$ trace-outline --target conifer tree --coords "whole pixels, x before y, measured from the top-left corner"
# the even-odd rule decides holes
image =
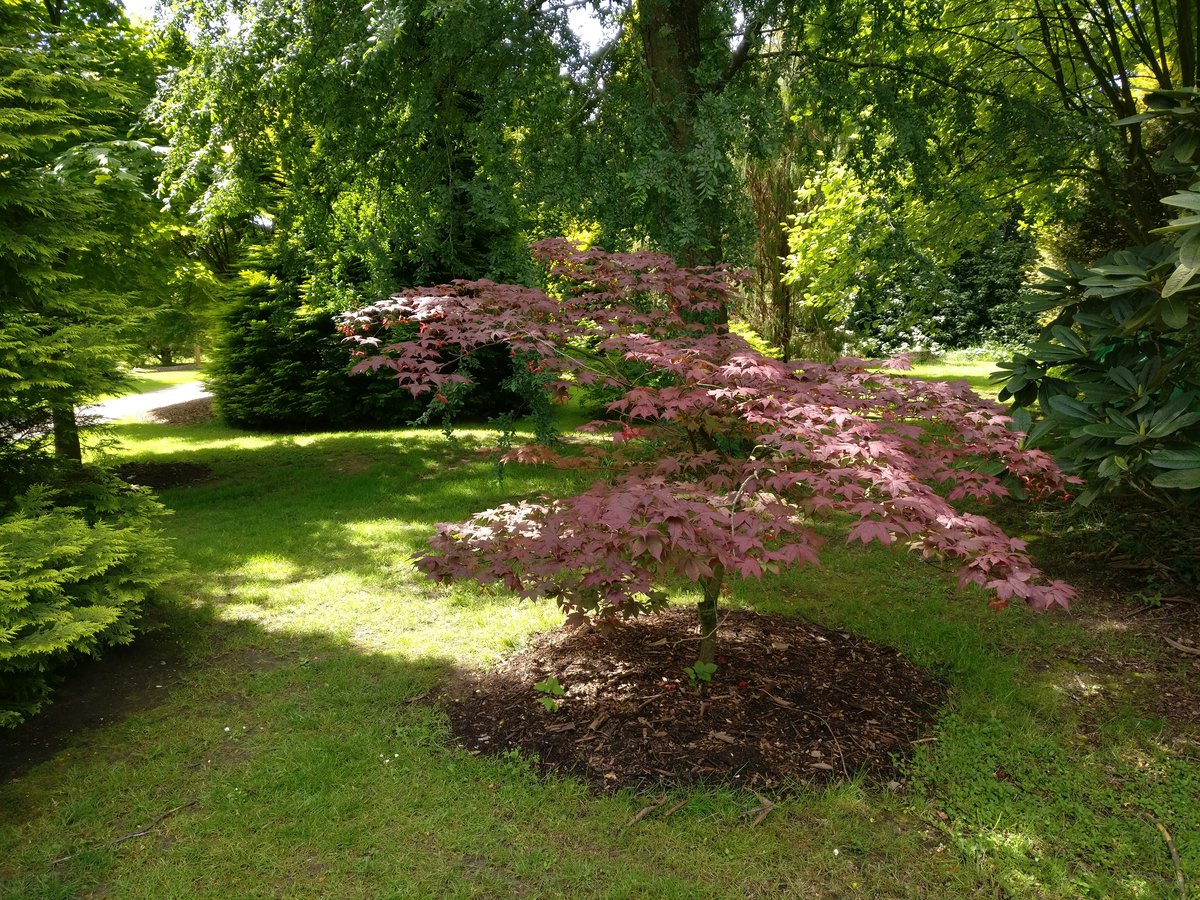
[[[120,65],[101,51],[108,40],[102,24],[85,18],[64,28],[62,11],[53,5],[17,2],[0,6],[0,379],[0,465],[5,464],[9,486],[18,457],[37,458],[38,436],[52,425],[55,454],[61,460],[81,460],[75,406],[114,385],[125,349],[125,304],[119,296],[105,292],[89,270],[116,236],[112,228],[122,192],[136,188],[140,178],[126,160],[147,150],[136,142],[114,141],[114,125],[129,118],[129,106],[137,88],[120,76]]]

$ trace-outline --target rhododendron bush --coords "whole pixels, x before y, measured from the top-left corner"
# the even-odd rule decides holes
[[[354,371],[391,368],[400,387],[451,406],[456,386],[468,382],[461,358],[485,346],[507,345],[527,386],[562,401],[573,387],[608,391],[607,416],[580,429],[592,435],[533,444],[506,452],[505,462],[540,463],[595,472],[595,483],[577,496],[510,503],[479,513],[465,523],[441,524],[417,565],[433,579],[499,583],[527,598],[552,597],[574,623],[640,614],[663,606],[667,581],[681,577],[700,585],[700,660],[714,658],[718,597],[728,576],[752,577],[818,561],[822,541],[812,526],[821,517],[842,515],[849,522],[849,541],[896,543],[958,567],[960,584],[976,584],[993,593],[996,606],[1017,598],[1038,610],[1068,603],[1074,592],[1066,583],[1045,578],[1027,554],[1025,542],[1008,536],[985,516],[960,510],[961,501],[1006,497],[1012,484],[1034,499],[1065,492],[1066,480],[1046,453],[1027,449],[1000,407],[980,399],[963,384],[926,383],[860,360],[845,359],[829,365],[781,362],[761,355],[722,324],[738,278],[725,268],[687,269],[660,255],[588,252],[556,239],[533,245],[549,276],[547,290],[481,281],[412,289],[343,317],[340,324],[359,359]]]

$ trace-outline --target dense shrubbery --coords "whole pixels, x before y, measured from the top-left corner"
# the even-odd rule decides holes
[[[988,344],[1011,346],[1025,346],[1035,338],[1039,329],[1038,318],[1023,301],[1022,294],[1027,277],[1036,259],[1036,248],[1031,236],[1015,218],[992,232],[977,250],[964,254],[950,266],[947,275],[953,291],[936,296],[931,318],[936,324],[935,335],[941,346],[950,349],[960,349]]]
[[[943,271],[928,258],[914,253],[909,265],[887,271],[884,277],[869,278],[858,288],[847,323],[859,348],[870,354],[890,354],[920,350],[947,350],[990,345],[1023,348],[1038,335],[1038,318],[1020,298],[1026,276],[1036,257],[1033,239],[1015,217],[993,231],[976,250],[966,252]]]
[[[428,404],[428,398],[417,399],[396,389],[388,377],[349,378],[343,336],[335,327],[334,316],[343,311],[333,303],[305,305],[297,287],[275,276],[257,272],[245,272],[231,292],[233,296],[222,321],[222,336],[215,354],[210,383],[221,415],[234,426],[270,429],[304,429],[406,424],[422,414]],[[473,361],[475,389],[455,402],[460,415],[487,415],[517,408],[522,401],[502,385],[513,372],[508,354],[498,349]]]
[[[132,640],[143,602],[172,572],[172,555],[166,540],[153,525],[164,511],[148,494],[98,470],[82,469],[73,472],[69,482],[56,488],[36,484],[8,504],[0,521],[0,726],[13,726],[39,709],[49,695],[53,673],[75,658]]]
[[[1158,232],[1163,237],[1154,244],[1117,251],[1088,268],[1072,262],[1065,271],[1046,270],[1034,307],[1054,315],[1038,342],[1006,365],[1009,376],[1001,397],[1023,407],[1037,402],[1041,419],[1030,435],[1053,446],[1057,455],[1091,483],[1080,499],[1086,503],[1104,489],[1130,488],[1170,506],[1194,503],[1200,486],[1200,317],[1197,308],[1200,286],[1200,191],[1195,184],[1162,200],[1181,214]],[[1155,119],[1169,128],[1170,143],[1157,164],[1165,175],[1194,182],[1200,174],[1200,129],[1193,122],[1200,109],[1200,90],[1158,91],[1147,96],[1147,112],[1122,121],[1126,124]]]
[[[222,336],[216,349],[210,382],[220,413],[231,424],[244,427],[279,428],[341,427],[368,422],[396,424],[409,420],[419,412],[419,406],[381,384],[346,378],[345,353],[333,324],[334,309],[303,307],[297,288],[262,272],[247,272],[242,275],[222,320]]]

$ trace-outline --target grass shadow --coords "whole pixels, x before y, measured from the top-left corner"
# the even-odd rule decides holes
[[[112,453],[115,461],[195,462],[209,466],[213,476],[208,482],[159,492],[164,503],[177,514],[165,526],[206,592],[205,600],[220,606],[281,601],[295,608],[296,592],[321,592],[340,603],[377,602],[383,594],[404,591],[419,599],[446,592],[417,577],[408,560],[423,547],[436,522],[458,520],[505,501],[562,487],[571,477],[549,469],[512,468],[501,485],[492,462],[480,453],[490,434],[468,430],[453,444],[435,431],[363,432],[288,436],[239,433],[219,426],[176,428],[138,424],[114,428],[116,438],[139,448],[135,454]]]

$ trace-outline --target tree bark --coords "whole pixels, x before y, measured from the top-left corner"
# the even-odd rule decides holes
[[[649,98],[669,136],[672,150],[683,161],[697,146],[696,128],[701,96],[717,92],[714,88],[700,85],[698,76],[702,61],[701,15],[710,0],[643,0],[638,7],[639,27],[649,84]],[[696,204],[702,231],[698,242],[680,249],[683,263],[690,266],[715,264],[723,258],[722,212],[717,198],[707,198]],[[702,193],[697,185],[690,185],[692,193],[698,196]],[[727,313],[723,313],[722,321],[727,321]]]
[[[712,576],[700,580],[704,593],[704,599],[697,604],[698,615],[700,626],[700,641],[697,659],[702,662],[711,663],[715,662],[718,621],[718,602],[725,572],[722,566],[715,565]]]
[[[1176,10],[1177,22],[1176,32],[1180,59],[1181,75],[1181,85],[1186,88],[1196,85],[1196,53],[1195,36],[1193,32],[1193,10],[1191,0],[1179,0]]]
[[[61,462],[73,462],[82,465],[82,456],[78,424],[73,406],[66,404],[54,405],[52,410],[55,456]]]

